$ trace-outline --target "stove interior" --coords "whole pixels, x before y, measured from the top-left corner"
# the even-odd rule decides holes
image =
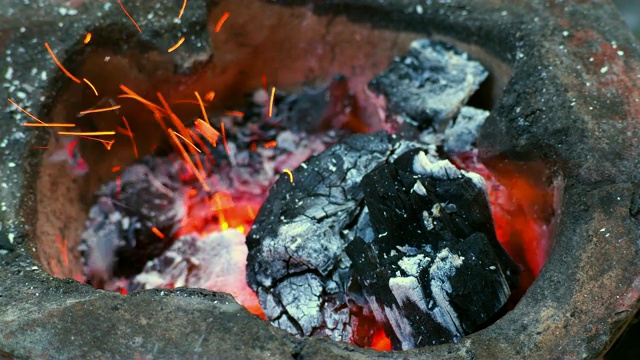
[[[303,7],[283,7],[260,2],[229,1],[221,1],[210,13],[209,31],[213,50],[213,58],[194,67],[190,73],[177,75],[166,52],[121,50],[95,44],[89,46],[74,67],[76,76],[89,79],[99,91],[98,96],[87,88],[69,82],[56,93],[50,113],[37,115],[52,122],[73,122],[83,132],[122,129],[107,141],[82,138],[75,144],[62,137],[52,137],[44,152],[37,187],[38,214],[33,255],[47,272],[57,277],[83,279],[83,266],[78,247],[89,209],[93,204],[95,191],[103,184],[115,179],[117,172],[167,143],[167,134],[158,124],[151,111],[134,99],[120,97],[123,85],[146,100],[161,94],[180,119],[192,119],[199,116],[201,110],[194,101],[194,91],[204,95],[215,91],[215,98],[206,104],[211,112],[223,112],[242,107],[248,94],[265,85],[290,92],[299,91],[302,87],[324,84],[335,74],[345,74],[356,99],[361,99],[363,119],[376,117],[375,111],[368,107],[366,90],[368,82],[398,56],[403,55],[412,41],[424,35],[374,27],[365,23],[355,23],[341,15],[318,15]],[[487,159],[486,164],[497,180],[508,189],[519,204],[512,210],[523,214],[523,218],[543,219],[550,228],[546,234],[529,233],[529,248],[516,241],[503,243],[510,253],[520,253],[521,258],[527,258],[527,249],[536,247],[540,237],[551,236],[559,187],[558,180],[543,163],[529,160]],[[499,98],[510,75],[510,67],[479,47],[462,44],[444,36],[433,35],[433,39],[445,39],[477,58],[491,74],[468,104],[490,110]],[[83,110],[110,106],[115,100],[121,105],[119,113],[107,112],[76,117]],[[539,265],[525,274],[523,281],[530,285],[546,260],[545,256],[527,260]],[[505,238],[513,236],[513,227],[499,227],[508,220],[498,221],[493,214],[498,236]],[[85,172],[68,152],[76,150],[89,168]],[[216,23],[225,12],[232,14],[219,32],[215,30]],[[522,220],[520,235],[527,232],[528,221]],[[126,128],[134,135],[135,151]],[[372,120],[369,132],[379,130]],[[526,285],[516,298],[523,295]]]

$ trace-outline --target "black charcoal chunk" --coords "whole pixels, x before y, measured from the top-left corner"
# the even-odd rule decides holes
[[[463,106],[455,120],[449,123],[444,132],[444,149],[447,154],[452,155],[458,154],[470,151],[475,148],[477,137],[481,126],[489,115],[488,111],[467,106]]]
[[[406,349],[455,341],[481,328],[504,306],[510,294],[510,287],[517,284],[517,268],[496,239],[483,179],[476,174],[462,172],[445,160],[432,163],[421,149],[413,149],[398,157],[395,161],[382,164],[363,177],[361,184],[375,238],[370,243],[358,237],[347,245],[346,252],[353,264],[354,276],[378,321],[382,323],[390,338],[394,349]]]
[[[249,252],[247,264],[247,281],[256,292],[267,317],[274,324],[298,336],[327,335],[333,339],[347,341],[351,335],[351,322],[345,294],[350,278],[350,262],[343,252],[344,246],[354,237],[353,232],[366,236],[366,217],[362,215],[363,203],[363,194],[359,185],[363,175],[370,171],[379,163],[395,157],[408,148],[416,148],[418,144],[398,139],[385,133],[371,135],[355,135],[311,158],[293,171],[294,182],[290,182],[288,177],[282,177],[275,183],[261,209],[247,238]],[[299,285],[301,281],[307,281],[306,286]]]
[[[328,85],[316,90],[306,88],[298,94],[290,95],[277,105],[275,115],[272,121],[277,122],[285,128],[297,132],[314,133],[338,129],[349,126],[349,115],[354,106],[355,97],[350,91],[347,78],[343,75],[336,74]]]
[[[402,115],[408,121],[413,122],[420,128],[424,128],[434,125],[439,127],[454,117],[487,76],[488,72],[484,69],[480,63],[465,53],[447,44],[421,39],[413,42],[407,55],[396,59],[387,69],[373,79],[369,84],[369,88],[387,98],[389,111],[394,114]]]

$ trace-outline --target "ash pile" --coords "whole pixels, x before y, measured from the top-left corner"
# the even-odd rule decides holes
[[[302,163],[293,173],[294,183],[281,177],[272,187],[246,240],[249,251],[247,272],[249,285],[255,290],[267,318],[275,325],[297,336],[327,336],[335,340],[367,343],[375,329],[363,330],[363,319],[371,315],[382,325],[394,349],[406,349],[455,341],[486,326],[504,308],[512,288],[516,287],[518,269],[496,238],[483,177],[459,169],[437,155],[438,149],[450,157],[473,149],[478,130],[489,112],[464,105],[488,74],[477,61],[448,45],[421,40],[413,42],[407,55],[398,59],[368,84],[386,115],[387,124],[396,134],[355,135]]]

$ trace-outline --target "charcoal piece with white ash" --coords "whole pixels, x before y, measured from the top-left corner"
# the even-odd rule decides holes
[[[353,264],[355,279],[379,322],[383,323],[394,349],[406,349],[455,341],[483,327],[505,304],[510,294],[510,286],[517,286],[517,268],[496,238],[483,180],[479,175],[459,170],[446,160],[432,163],[421,149],[406,151],[394,161],[381,164],[363,177],[361,184],[374,235],[372,241],[358,237],[347,245],[346,251]]]
[[[473,59],[467,54],[445,43],[429,41],[425,38],[412,42],[407,55],[398,58],[369,83],[369,88],[375,92],[384,95],[388,102],[387,109],[390,113],[400,115],[407,121],[421,128],[425,128],[433,125],[439,127],[456,116],[462,106],[478,88],[489,74],[477,60]]]
[[[363,193],[359,186],[362,176],[373,169],[378,163],[394,158],[406,150],[426,145],[399,139],[394,135],[379,133],[372,135],[355,135],[309,159],[293,171],[293,183],[285,176],[281,176],[271,189],[268,197],[261,208],[247,239],[249,253],[247,261],[247,281],[256,292],[267,317],[272,323],[297,336],[326,335],[336,340],[349,341],[352,336],[353,325],[346,296],[346,289],[350,280],[350,262],[344,253],[344,247],[354,237],[353,233],[366,233],[366,218],[362,214],[363,206]]]
[[[162,175],[164,173],[155,168],[161,164],[138,164],[128,167],[122,174],[119,181],[112,181],[102,187],[97,193],[98,197],[96,204],[91,207],[85,229],[81,235],[82,242],[81,249],[85,265],[85,274],[94,286],[101,287],[114,276],[127,276],[140,271],[147,261],[159,255],[171,245],[170,236],[179,220],[183,216],[173,189],[174,180]],[[162,238],[152,229],[168,235]]]

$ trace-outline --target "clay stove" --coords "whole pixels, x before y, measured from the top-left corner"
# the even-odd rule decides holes
[[[496,105],[479,138],[481,152],[500,173],[501,160],[542,161],[549,170],[566,180],[560,205],[561,213],[551,258],[532,287],[513,311],[485,330],[451,344],[411,351],[402,356],[510,357],[563,355],[579,357],[595,356],[608,348],[638,309],[638,243],[637,154],[639,130],[632,120],[637,113],[637,50],[627,30],[616,23],[594,28],[604,13],[618,17],[609,5],[581,4],[548,5],[535,1],[517,6],[506,3],[444,4],[396,3],[381,5],[374,2],[314,3],[290,7],[257,2],[240,5],[234,2],[209,5],[209,16],[202,2],[190,1],[189,7],[203,9],[177,23],[158,19],[175,17],[174,11],[146,4],[127,5],[135,17],[147,19],[139,25],[152,30],[138,37],[118,10],[81,5],[79,14],[100,14],[98,22],[85,15],[70,28],[59,56],[77,68],[96,75],[104,69],[90,67],[89,57],[114,58],[114,71],[135,64],[136,76],[151,89],[172,89],[176,97],[213,79],[230,94],[241,94],[260,84],[235,81],[240,77],[259,81],[262,72],[273,73],[275,82],[292,85],[302,79],[341,71],[368,81],[363,69],[383,68],[412,39],[425,34],[449,39],[478,57],[495,76],[493,98]],[[321,339],[294,339],[247,314],[227,296],[198,290],[149,291],[126,297],[97,291],[70,280],[51,278],[56,262],[61,276],[71,276],[78,259],[62,259],[56,246],[74,246],[72,237],[60,245],[54,243],[57,233],[79,231],[88,195],[109,175],[113,160],[127,157],[114,147],[111,158],[91,159],[92,149],[82,149],[89,163],[99,170],[82,183],[75,183],[57,168],[40,162],[40,154],[32,147],[46,145],[44,133],[23,132],[21,120],[9,114],[3,123],[5,156],[3,167],[2,216],[3,248],[0,282],[2,308],[12,309],[0,316],[3,332],[0,348],[10,356],[93,357],[160,357],[202,355],[225,357],[365,357],[374,353]],[[52,67],[42,68],[43,51],[27,52],[20,40],[47,35],[43,28],[24,29],[15,28],[4,63],[13,70],[5,98],[14,85],[30,99],[30,109],[37,114],[62,119],[67,110],[77,96],[67,90]],[[245,18],[231,35],[212,34],[215,54],[223,64],[238,64],[237,70],[218,73],[212,68],[190,67],[208,56],[206,24],[226,10]],[[176,41],[159,35],[170,32],[196,35],[187,52],[163,54]],[[105,48],[86,54],[80,44],[88,29],[105,37],[97,42],[116,47],[115,54]],[[185,73],[196,70],[197,77],[174,78],[173,72]],[[305,27],[323,31],[285,31]],[[42,77],[34,86],[33,70]],[[287,51],[273,51],[274,42]],[[57,11],[60,16],[71,16],[68,10]],[[254,21],[258,13],[265,23]],[[52,15],[42,6],[43,16]],[[284,73],[282,63],[291,64]],[[393,357],[396,353],[374,354]],[[122,34],[117,40],[108,34]],[[25,341],[37,337],[37,344]]]

